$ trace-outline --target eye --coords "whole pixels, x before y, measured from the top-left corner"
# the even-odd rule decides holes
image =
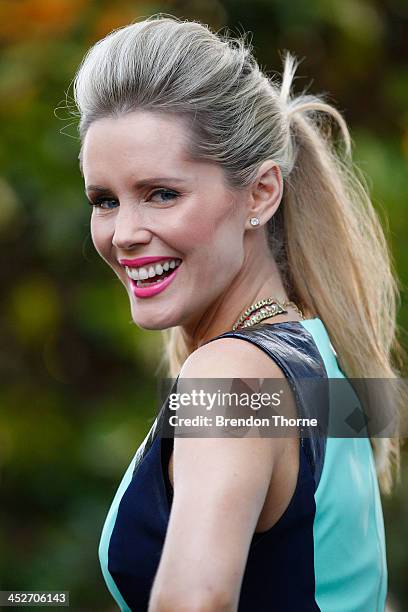
[[[99,208],[105,210],[111,210],[112,208],[113,207],[103,205],[105,202],[110,203],[117,203],[116,200],[104,198],[101,197],[93,201],[89,200],[89,204],[93,207],[95,208]]]
[[[171,190],[166,189],[162,188],[163,189],[158,189],[152,192],[150,195],[148,199],[152,199],[151,200],[157,196],[160,196],[160,198],[164,198],[157,201],[162,202],[167,202],[177,198],[180,194]]]
[[[153,201],[161,203],[165,203],[177,198],[180,194],[174,191],[162,188],[161,189],[157,189],[151,193],[147,199],[147,201]],[[98,209],[107,210],[111,210],[117,207],[118,203],[116,200],[103,197],[101,197],[94,200],[89,200],[89,204],[93,207]],[[109,205],[113,203],[113,207]]]

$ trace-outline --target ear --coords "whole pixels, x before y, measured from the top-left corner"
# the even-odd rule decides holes
[[[267,160],[261,164],[256,177],[250,188],[249,197],[249,218],[254,216],[258,218],[260,222],[259,226],[266,224],[269,219],[274,215],[281,201],[283,192],[283,180],[280,168],[273,160]]]

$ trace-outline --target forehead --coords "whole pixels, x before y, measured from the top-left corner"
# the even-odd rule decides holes
[[[173,115],[166,115],[142,111],[137,111],[115,118],[108,118],[99,119],[91,124],[85,136],[82,151],[82,164],[84,175],[87,171],[117,167],[126,167],[130,164],[138,164],[142,167],[154,165],[156,171],[159,164],[175,166],[188,163],[187,149],[190,139],[190,133],[188,128],[181,118]]]

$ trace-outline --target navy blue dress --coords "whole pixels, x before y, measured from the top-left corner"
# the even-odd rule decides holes
[[[267,531],[253,534],[241,587],[238,612],[314,612],[319,610],[330,612],[384,612],[387,587],[387,572],[382,508],[371,445],[367,438],[349,438],[301,437],[299,448],[299,471],[295,490],[287,508],[277,522]],[[138,449],[120,483],[103,527],[99,548],[99,557],[105,581],[120,610],[142,612],[147,610],[150,593],[161,555],[172,503],[173,491],[168,475],[168,464],[174,440],[160,435],[168,405],[166,401],[145,439]],[[307,415],[311,401],[296,379],[309,378],[345,378],[337,363],[336,356],[323,322],[316,318],[308,320],[261,325],[222,334],[216,337],[235,337],[253,343],[266,353],[280,366],[294,390],[299,417]],[[171,391],[175,391],[177,378]]]

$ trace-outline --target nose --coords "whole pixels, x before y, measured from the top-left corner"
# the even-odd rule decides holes
[[[118,249],[124,251],[128,250],[139,244],[146,244],[150,242],[151,238],[151,233],[147,228],[143,227],[143,223],[140,212],[135,205],[129,206],[120,205],[115,220],[114,232],[112,238],[112,244]]]

